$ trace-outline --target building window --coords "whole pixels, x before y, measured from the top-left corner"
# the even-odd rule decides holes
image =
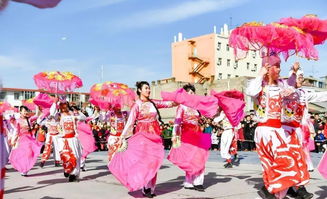
[[[219,72],[218,77],[219,80],[222,79],[222,73],[220,73]]]
[[[227,65],[229,68],[231,60],[229,59],[227,59]]]
[[[89,95],[85,95],[85,102],[88,102],[90,97]]]
[[[252,70],[254,73],[257,69],[257,64],[254,64],[254,66]]]
[[[256,51],[253,50],[252,53],[252,57],[255,58],[256,58]]]
[[[197,49],[195,47],[193,50],[193,57],[197,57]]]
[[[217,49],[219,52],[221,48],[221,42],[218,42]]]
[[[0,100],[4,100],[6,96],[6,93],[4,92],[0,92]]]
[[[227,77],[229,80],[231,78],[231,74],[228,74]]]
[[[226,51],[229,51],[230,47],[229,49],[229,44],[227,44],[226,47]]]
[[[14,94],[14,98],[15,100],[19,100],[20,96],[20,93],[16,92]]]
[[[71,100],[74,102],[78,102],[80,99],[80,98],[79,94],[72,94]]]
[[[35,92],[31,91],[23,91],[24,100],[30,99],[34,97],[35,96]]]
[[[238,67],[238,62],[239,61],[235,60],[234,67],[234,69],[237,69]]]
[[[217,66],[218,64],[218,66],[222,65],[222,58],[218,58]]]
[[[248,71],[250,67],[250,63],[248,62],[247,62],[247,69]]]

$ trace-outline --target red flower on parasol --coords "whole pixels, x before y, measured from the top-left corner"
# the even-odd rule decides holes
[[[246,23],[239,27],[233,30],[230,36],[229,42],[230,46],[234,48],[234,54],[236,55],[236,59],[240,59],[245,58],[249,50],[259,50],[262,56],[267,56],[273,53],[282,53],[286,59],[291,55],[296,53],[300,55],[309,59],[317,59],[318,57],[316,49],[314,48],[312,36],[306,33],[295,27],[291,27],[276,23],[265,25],[262,23],[254,22]]]
[[[96,84],[91,87],[90,94],[90,102],[95,105],[100,107],[100,109],[107,110],[117,105],[121,107],[126,106],[131,106],[135,100],[136,99],[136,95],[134,91],[126,85],[121,83],[116,83],[109,81],[105,82]]]
[[[70,92],[77,88],[79,88],[83,86],[82,80],[77,76],[70,72],[64,72],[55,71],[51,72],[41,72],[35,75],[34,78],[35,83],[39,89],[43,89],[48,91],[52,93],[55,93],[62,94],[66,92]]]
[[[293,26],[298,28],[307,33],[311,34],[315,45],[319,44],[323,44],[324,42],[327,38],[327,20],[324,20],[320,19],[315,15],[306,15],[299,19],[293,18],[292,17],[286,18],[282,18],[279,23],[289,26]]]

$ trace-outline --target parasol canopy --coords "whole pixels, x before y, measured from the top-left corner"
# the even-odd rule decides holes
[[[34,76],[34,81],[36,85],[39,89],[42,89],[47,91],[51,93],[63,94],[66,92],[72,92],[74,89],[79,88],[83,86],[82,80],[77,76],[70,72],[65,72],[54,71],[50,72],[41,72],[35,75]]]
[[[43,93],[39,93],[35,98],[34,96],[33,102],[34,104],[43,108],[50,108],[51,106],[55,101],[55,99],[47,94]]]
[[[115,106],[119,105],[121,108],[125,106],[129,106],[130,107],[134,102],[136,98],[136,95],[134,91],[126,85],[121,83],[117,83],[109,81],[105,82],[96,84],[91,87],[90,94],[90,102],[95,105],[100,107],[100,109],[107,110],[112,108]]]
[[[279,23],[289,26],[293,26],[298,28],[307,33],[311,34],[313,38],[313,41],[315,45],[319,44],[323,44],[324,42],[327,38],[327,20],[320,19],[315,15],[306,15],[299,19],[290,17],[288,18],[282,18]]]
[[[314,46],[313,41],[312,35],[308,34],[304,32],[300,29],[296,27],[291,27],[281,24],[277,23],[265,24],[258,22],[249,22],[251,23],[246,23],[239,27],[233,30],[230,36],[229,41],[230,46],[234,48],[234,53],[237,59],[242,59],[246,57],[249,50],[259,50],[262,57],[268,56],[272,53],[277,54],[283,54],[286,61],[289,56],[296,54],[305,57],[308,59],[318,59],[318,53]]]

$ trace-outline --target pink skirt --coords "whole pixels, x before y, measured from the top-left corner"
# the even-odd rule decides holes
[[[78,140],[79,138],[82,148],[82,158],[84,158],[85,159],[88,155],[89,154],[95,151],[97,148],[95,144],[95,140],[93,135],[91,127],[87,124],[83,122],[79,122],[77,126],[78,136]]]
[[[182,135],[182,142],[180,147],[171,149],[167,159],[190,175],[197,175],[203,172],[207,160],[209,155],[208,149],[211,144],[211,138],[210,134],[207,134],[200,132],[185,131]]]
[[[34,165],[36,162],[41,150],[42,144],[35,140],[32,136],[28,135],[22,135],[19,139],[17,148],[13,149],[12,150],[9,157],[9,160],[12,166],[18,171],[22,173],[28,172]]]
[[[318,166],[318,170],[323,177],[327,179],[327,152],[325,152],[321,160],[320,161],[319,165]]]
[[[110,172],[130,191],[135,191],[143,188],[156,174],[162,164],[164,157],[164,148],[162,143],[162,139],[159,135],[142,132],[138,132],[130,138],[128,140],[128,147],[126,151],[116,153],[108,165]]]

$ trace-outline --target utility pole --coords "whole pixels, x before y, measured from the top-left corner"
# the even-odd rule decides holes
[[[103,83],[104,79],[104,67],[105,66],[101,65],[101,83]]]

